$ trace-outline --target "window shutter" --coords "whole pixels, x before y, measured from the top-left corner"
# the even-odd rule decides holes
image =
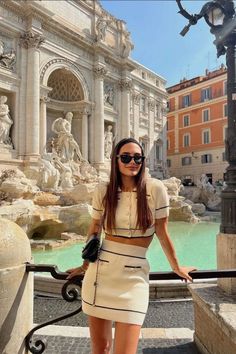
[[[204,90],[201,90],[201,102],[205,101],[204,100]]]
[[[209,99],[212,99],[212,88],[210,86],[209,91]]]

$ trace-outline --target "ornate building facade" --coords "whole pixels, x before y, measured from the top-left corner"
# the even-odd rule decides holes
[[[179,83],[167,89],[169,95],[169,111],[167,115],[168,128],[167,133],[167,157],[168,171],[170,176],[175,176],[183,181],[184,184],[192,183],[196,184],[203,174],[207,176],[210,182],[223,181],[225,169],[228,165],[225,156],[225,139],[227,132],[227,71],[223,64],[220,68],[211,72],[207,70],[205,75],[193,78],[189,80],[183,80]]]
[[[166,168],[166,104],[167,96],[164,79],[130,58],[133,45],[124,21],[117,19],[104,10],[98,1],[86,0],[56,1],[24,1],[2,0],[0,6],[0,97],[0,169],[14,165],[23,168],[27,165],[34,165],[47,148],[48,142],[52,143],[55,136],[55,121],[60,117],[64,119],[68,112],[72,112],[71,134],[80,148],[83,158],[87,160],[100,172],[108,165],[110,150],[113,144],[121,138],[132,136],[141,142],[147,156],[149,170],[152,175],[160,178],[164,177]]]

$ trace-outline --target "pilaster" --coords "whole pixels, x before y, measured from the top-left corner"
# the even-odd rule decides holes
[[[140,93],[134,91],[132,94],[133,104],[133,108],[134,122],[134,126],[133,130],[134,134],[134,138],[137,140],[139,140],[139,124],[140,106]]]
[[[41,155],[44,151],[45,153],[45,148],[47,140],[47,102],[51,101],[50,100],[47,96],[41,96],[40,101],[40,153]]]
[[[37,157],[40,152],[40,141],[39,143],[40,135],[40,83],[39,70],[40,54],[39,50],[40,46],[44,41],[44,38],[39,34],[30,30],[21,35],[20,41],[20,45],[27,50],[27,74],[26,103],[27,101],[26,110],[26,148],[25,155],[29,157]]]
[[[79,110],[79,114],[82,120],[82,136],[81,149],[82,155],[84,159],[88,160],[88,120],[90,113],[90,107],[86,104],[82,106],[81,107]]]
[[[127,78],[124,78],[119,81],[119,85],[121,92],[121,138],[126,138],[130,137],[130,91],[132,87],[132,83],[131,79]]]
[[[93,144],[94,148],[94,159],[95,167],[99,168],[100,164],[104,164],[104,78],[107,74],[107,70],[103,64],[98,63],[94,66],[95,82],[95,90],[94,95],[95,99],[94,116],[94,130],[96,133],[96,143]]]

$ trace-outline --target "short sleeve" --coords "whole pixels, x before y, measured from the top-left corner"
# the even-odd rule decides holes
[[[155,182],[153,185],[152,189],[152,193],[155,203],[155,219],[159,219],[164,218],[169,216],[169,197],[167,193],[167,190],[164,184],[159,180],[155,180]]]
[[[95,189],[94,191],[92,203],[92,218],[97,219],[101,219],[102,216],[104,211],[103,203],[103,199],[106,192],[106,186],[103,184],[98,184]]]

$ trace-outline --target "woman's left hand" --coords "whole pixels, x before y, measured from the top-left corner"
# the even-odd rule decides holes
[[[83,268],[83,264],[82,266],[75,268],[73,268],[66,270],[66,273],[70,273],[69,274],[66,279],[67,280],[68,280],[76,276],[82,275],[84,274],[86,270]]]
[[[187,267],[183,266],[178,267],[180,268],[174,269],[172,270],[178,275],[185,280],[186,283],[189,279],[190,282],[193,282],[193,280],[191,276],[190,277],[189,272],[191,272],[197,270],[197,268],[192,266]]]

